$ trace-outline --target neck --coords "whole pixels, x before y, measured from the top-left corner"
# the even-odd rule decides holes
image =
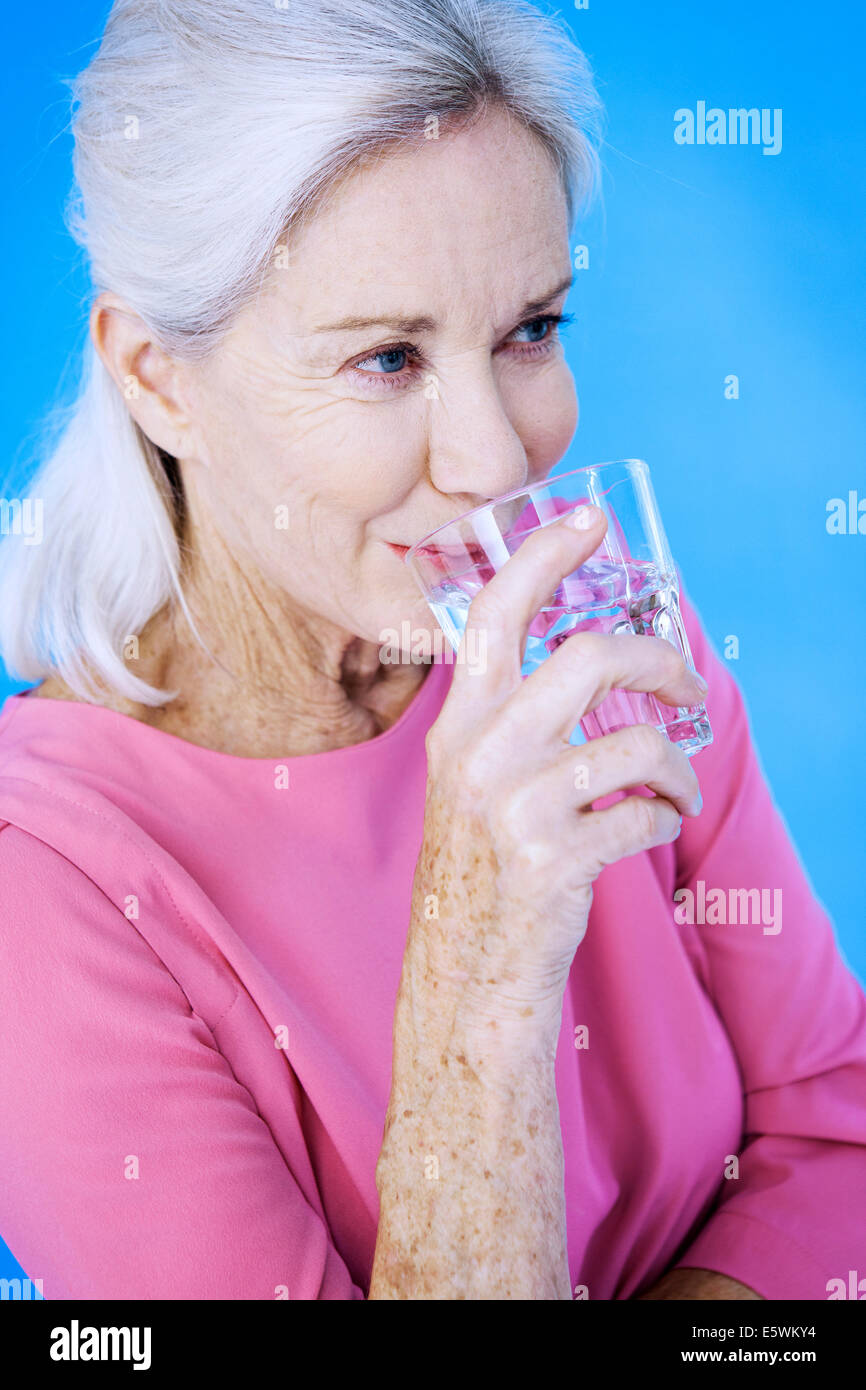
[[[182,590],[198,631],[212,656],[198,644],[179,605],[171,603],[154,615],[139,636],[138,659],[127,663],[142,679],[178,693],[175,699],[158,708],[109,697],[102,703],[200,746],[242,757],[287,757],[322,752],[366,741],[392,726],[412,700],[430,668],[412,663],[382,664],[377,645],[359,638],[299,606],[287,594],[244,570],[212,532],[185,537],[183,553],[189,558]],[[46,681],[39,694],[64,697],[58,681]]]

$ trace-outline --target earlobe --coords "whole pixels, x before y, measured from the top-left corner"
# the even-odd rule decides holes
[[[134,420],[153,443],[174,457],[182,457],[188,450],[188,416],[177,394],[176,365],[153,339],[144,321],[116,296],[103,292],[93,304],[90,317],[90,331],[95,349],[118,388]]]

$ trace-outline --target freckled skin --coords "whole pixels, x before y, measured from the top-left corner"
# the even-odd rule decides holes
[[[569,751],[557,798],[552,795],[551,767],[564,767],[562,744],[536,742],[522,763],[513,751],[525,741],[507,721],[508,700],[468,701],[458,667],[442,713],[427,738],[428,778],[423,837],[413,884],[412,912],[395,1012],[392,1089],[376,1176],[380,1199],[380,1223],[369,1298],[571,1299],[565,1228],[562,1145],[555,1085],[555,1059],[567,973],[586,927],[593,881],[601,865],[639,847],[640,831],[622,844],[607,811],[590,823],[576,814]],[[649,747],[662,760],[648,779],[685,805],[690,801],[693,773],[683,754],[643,734],[643,761]],[[645,683],[660,687],[690,678],[670,672],[677,655],[638,638],[662,665]],[[449,1155],[435,1179],[421,1177],[411,1154]],[[617,735],[583,754],[597,776]],[[606,661],[626,656],[623,638],[612,638]],[[599,650],[594,699],[607,690]],[[427,920],[423,904],[435,891],[440,916]],[[516,662],[511,693],[527,691]],[[420,1231],[418,1264],[404,1258]],[[670,802],[660,796],[670,822],[676,813]],[[526,705],[527,723],[539,713]],[[524,853],[529,840],[538,852]]]
[[[525,301],[547,295],[573,268],[564,194],[548,154],[519,122],[493,106],[480,122],[356,170],[291,243],[291,274],[274,271],[213,354],[198,364],[168,358],[133,311],[111,294],[100,296],[91,319],[93,342],[118,385],[134,375],[140,390],[127,407],[146,436],[178,461],[186,497],[183,585],[209,656],[169,605],[146,624],[134,673],[181,695],[158,710],[106,697],[104,703],[193,743],[241,757],[299,756],[358,744],[390,727],[417,693],[427,668],[382,660],[383,633],[407,621],[415,635],[439,631],[411,576],[386,542],[409,544],[472,506],[546,476],[565,455],[578,421],[577,396],[561,344],[531,360],[517,343]],[[553,1072],[564,985],[586,928],[594,878],[605,864],[670,839],[677,809],[688,815],[695,782],[687,759],[660,736],[611,735],[586,748],[590,793],[575,794],[567,730],[614,686],[655,691],[665,704],[690,705],[703,698],[674,666],[673,648],[652,638],[570,639],[522,685],[518,660],[527,624],[560,579],[597,549],[604,527],[579,535],[556,527],[528,540],[472,606],[489,641],[488,671],[471,677],[460,665],[428,741],[427,801],[393,1030],[392,1084],[377,1171],[380,1217],[369,1299],[572,1298],[566,1254],[562,1145]],[[314,330],[347,314],[374,317],[384,312],[431,316],[438,325],[418,345],[438,392],[426,396],[424,372],[407,389],[383,389],[381,356],[408,335],[384,327],[344,336]],[[644,784],[657,793],[594,814],[590,795]],[[49,680],[38,695],[75,698],[61,683]],[[428,894],[439,894],[439,919],[425,919]],[[551,317],[564,309],[564,289],[546,304]],[[274,525],[277,506],[290,518],[286,530]]]
[[[523,306],[550,293],[572,270],[565,197],[548,156],[533,135],[496,107],[465,129],[442,122],[438,140],[423,138],[351,172],[306,222],[288,233],[289,266],[274,267],[209,358],[196,363],[170,358],[129,304],[109,292],[98,297],[90,322],[94,344],[120,388],[134,375],[140,393],[126,405],[146,436],[178,460],[189,512],[183,539],[185,593],[217,666],[198,646],[183,615],[167,604],[143,630],[134,674],[181,693],[160,709],[121,701],[106,691],[103,703],[191,742],[243,757],[295,756],[351,746],[388,729],[412,700],[428,670],[424,665],[381,660],[382,633],[409,624],[414,641],[442,636],[409,571],[385,542],[410,544],[472,506],[547,475],[567,450],[579,419],[575,384],[554,326],[545,322],[550,348],[541,353],[527,330]],[[316,331],[346,317],[380,317],[430,317],[437,327],[410,335],[388,324],[343,333]],[[419,355],[395,366],[381,355],[405,340]],[[54,679],[42,694],[55,698],[77,698]],[[565,309],[565,289],[543,307],[551,317]],[[275,525],[275,508],[283,507],[287,525]]]
[[[653,729],[622,730],[582,749],[593,790],[577,792],[572,779],[573,754],[543,697],[543,679],[562,691],[569,727],[615,685],[661,691],[670,704],[695,700],[695,688],[674,648],[650,638],[571,639],[525,682],[520,678],[519,644],[500,632],[499,657],[490,661],[487,701],[459,664],[441,714],[427,736],[428,775],[423,837],[413,883],[412,912],[395,1012],[392,1089],[376,1176],[380,1199],[380,1221],[369,1298],[571,1299],[565,1224],[562,1144],[555,1084],[555,1060],[565,983],[587,926],[593,881],[605,863],[672,838],[679,812],[695,815],[696,779],[686,757]],[[581,542],[563,528],[530,538],[473,603],[469,621],[490,621],[506,571],[526,575],[542,545],[561,548],[556,574],[574,568],[573,544],[590,555],[598,542],[591,534]],[[589,798],[643,783],[658,794],[652,799],[631,796],[598,813]],[[449,1154],[435,1179],[422,1180],[407,1153]],[[528,622],[545,590],[539,578],[539,591],[515,598],[514,623]],[[421,1231],[423,1254],[414,1267],[403,1256]],[[433,892],[438,896],[439,918],[426,919],[423,906]],[[634,757],[619,759],[619,749],[627,746]]]

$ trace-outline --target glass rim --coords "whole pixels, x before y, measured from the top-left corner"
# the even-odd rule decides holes
[[[486,511],[490,508],[524,495],[530,496],[537,491],[578,475],[592,472],[621,465],[636,465],[638,472],[648,477],[649,471],[647,461],[640,458],[621,458],[583,466],[563,473],[550,475],[546,478],[517,488],[470,509],[435,528],[409,547],[403,559],[404,564],[408,564],[413,558],[416,551],[443,531],[473,516]]]

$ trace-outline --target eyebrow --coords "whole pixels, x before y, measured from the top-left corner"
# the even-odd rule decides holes
[[[375,327],[388,327],[406,334],[413,334],[436,331],[438,326],[432,317],[425,315],[410,318],[395,314],[386,314],[373,317],[350,316],[335,322],[314,327],[312,333],[340,332],[364,330]],[[576,277],[573,272],[547,294],[538,299],[527,301],[516,317],[521,321],[543,310],[560,294],[573,286]]]

